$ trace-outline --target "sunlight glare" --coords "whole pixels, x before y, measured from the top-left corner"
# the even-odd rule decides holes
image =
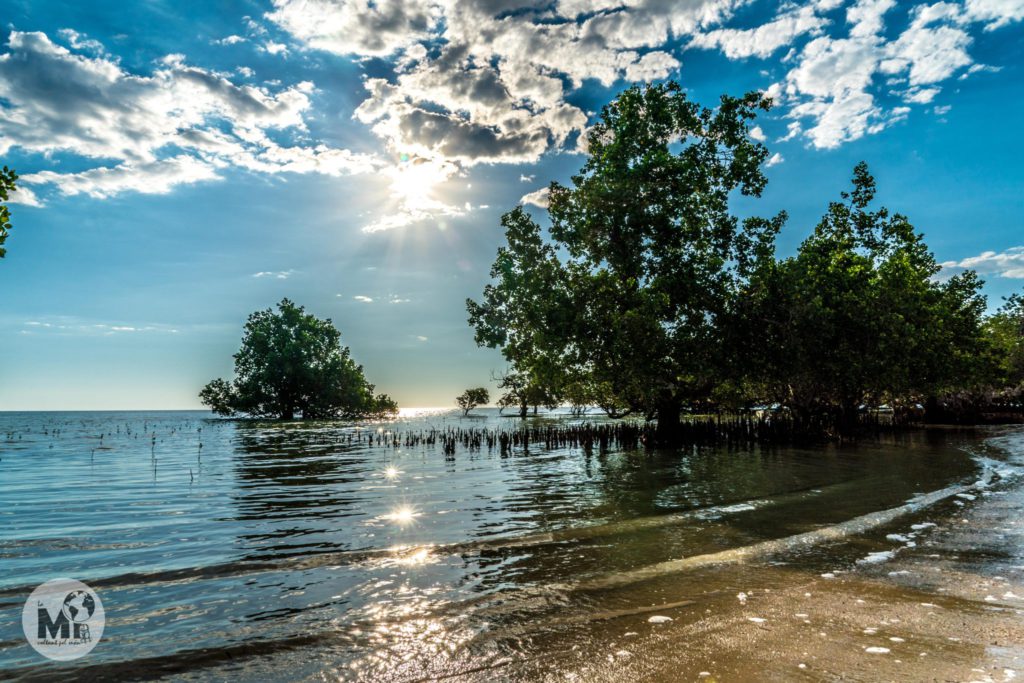
[[[410,506],[403,505],[396,508],[391,512],[384,516],[384,518],[397,523],[403,526],[407,525],[413,522],[416,517],[420,516],[420,513]]]
[[[391,195],[400,200],[406,211],[415,212],[432,212],[440,210],[450,210],[449,205],[435,195],[437,187],[452,177],[457,170],[453,163],[440,159],[431,159],[403,154],[399,164],[384,171],[390,181]]]

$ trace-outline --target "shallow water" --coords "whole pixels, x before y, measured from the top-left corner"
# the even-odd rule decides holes
[[[732,595],[752,567],[678,566],[678,560],[766,547],[757,560],[821,571],[854,565],[866,552],[854,530],[796,546],[776,541],[842,525],[856,518],[903,505],[921,494],[977,481],[999,452],[985,453],[979,438],[968,433],[922,432],[853,447],[649,450],[586,453],[580,449],[461,450],[447,459],[439,446],[367,446],[368,433],[509,425],[517,421],[486,410],[466,420],[449,411],[424,412],[381,424],[264,425],[211,419],[208,413],[5,413],[0,423],[0,672],[47,676],[65,667],[107,677],[162,673],[197,679],[211,672],[260,680],[317,679],[412,680],[478,671],[560,656],[550,642],[570,640],[584,650],[595,624],[625,612],[672,604],[718,591]],[[84,659],[64,665],[48,663],[28,647],[21,634],[20,608],[35,584],[66,575],[97,588],[108,616],[102,643]],[[534,419],[572,421],[565,414]]]

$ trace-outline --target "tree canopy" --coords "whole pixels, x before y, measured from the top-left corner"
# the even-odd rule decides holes
[[[996,386],[1024,391],[1024,296],[1018,293],[1009,296],[996,313],[988,318],[985,325],[987,336],[992,346],[994,375],[992,383]]]
[[[758,196],[766,183],[761,168],[768,150],[748,135],[748,124],[759,110],[767,110],[771,102],[755,92],[739,98],[723,96],[717,109],[706,109],[690,101],[676,83],[630,88],[602,110],[601,118],[588,133],[588,160],[569,186],[551,184],[548,236],[521,206],[502,216],[508,244],[500,248],[481,302],[466,302],[478,344],[499,347],[518,372],[558,393],[581,382],[611,415],[638,413],[655,418],[667,437],[677,425],[681,406],[708,399],[716,385],[721,364],[722,320],[731,297],[760,253],[768,251],[784,218],[739,220],[729,211],[732,193]]]
[[[290,420],[298,416],[307,419],[350,418],[397,413],[397,404],[385,394],[374,394],[375,387],[365,379],[362,367],[351,358],[349,349],[341,345],[341,334],[330,319],[318,319],[286,298],[277,305],[277,313],[272,308],[250,314],[245,325],[241,348],[235,355],[235,379],[231,382],[222,379],[212,380],[200,393],[200,398],[218,414],[227,415],[245,414],[252,417]]]
[[[11,228],[9,207],[6,204],[9,198],[9,193],[16,189],[16,181],[18,177],[14,170],[4,166],[0,172],[0,258],[5,257],[6,253],[4,246]]]
[[[763,385],[762,398],[787,405],[804,415],[819,411],[838,411],[852,422],[862,404],[917,402],[975,376],[984,347],[980,324],[986,307],[977,276],[969,271],[942,282],[935,279],[940,268],[923,239],[904,216],[884,209],[870,210],[877,187],[865,163],[854,168],[853,189],[834,202],[794,256],[780,260],[763,258],[737,301],[740,314],[736,329],[748,336],[739,351],[747,360],[745,374]]]
[[[795,255],[779,259],[774,240],[787,215],[739,220],[730,209],[736,195],[759,196],[767,181],[761,170],[769,151],[748,133],[752,120],[771,103],[756,92],[737,98],[724,96],[713,111],[691,102],[676,84],[630,87],[605,108],[587,136],[588,158],[568,186],[552,182],[546,230],[520,205],[501,217],[507,243],[499,248],[481,299],[466,301],[477,344],[500,348],[512,368],[503,380],[502,406],[536,404],[540,400],[599,406],[614,418],[634,414],[657,420],[657,439],[672,442],[682,413],[780,404],[801,417],[826,415],[839,430],[854,426],[864,406],[907,407],[959,391],[975,392],[1024,382],[1024,302],[1015,296],[996,314],[986,319],[982,283],[972,270],[946,278],[922,236],[904,215],[874,206],[876,184],[865,162],[854,167],[852,188],[834,201]]]

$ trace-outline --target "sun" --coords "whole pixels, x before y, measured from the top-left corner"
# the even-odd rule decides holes
[[[434,212],[440,209],[447,209],[448,205],[438,195],[438,187],[451,178],[457,171],[455,165],[443,159],[431,159],[403,154],[399,158],[399,163],[384,172],[389,178],[391,195],[400,202],[406,211],[421,212]]]

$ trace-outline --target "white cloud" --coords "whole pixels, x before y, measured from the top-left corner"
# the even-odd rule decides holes
[[[859,0],[847,9],[847,34],[844,38],[822,34],[794,54],[796,64],[776,90],[790,106],[788,114],[799,125],[789,133],[805,136],[816,148],[831,148],[879,131],[906,117],[908,109],[902,106],[888,108],[880,103],[879,95],[897,95],[912,104],[929,104],[941,91],[941,83],[961,73],[965,75],[974,71],[973,60],[968,51],[973,41],[966,28],[974,18],[958,3],[944,2],[921,4],[909,10],[910,23],[893,41],[887,37],[891,29],[886,23],[896,3],[892,0]]]
[[[525,195],[520,199],[520,203],[526,205],[533,205],[542,208],[548,208],[549,204],[549,198],[550,190],[548,187],[544,187],[529,193]]]
[[[534,162],[550,149],[567,149],[568,140],[580,141],[589,117],[566,97],[588,80],[609,86],[621,81],[661,80],[681,67],[680,59],[669,47],[679,41],[687,48],[719,49],[730,59],[765,58],[789,48],[781,62],[792,66],[782,81],[768,89],[797,125],[789,134],[803,136],[818,148],[832,148],[883,129],[906,117],[901,105],[886,104],[892,95],[916,105],[931,102],[946,79],[974,71],[969,28],[981,21],[988,29],[1024,18],[1023,0],[976,0],[921,2],[897,13],[898,0],[810,0],[780,4],[776,13],[758,26],[735,28],[728,23],[747,0],[692,0],[672,3],[655,0],[525,0],[470,2],[458,0],[404,0],[337,2],[326,0],[277,0],[269,18],[306,46],[360,58],[391,57],[394,75],[366,80],[368,94],[355,113],[395,152],[459,164]],[[837,21],[834,12],[845,6],[845,16]]]
[[[797,0],[776,4],[773,13],[758,24],[732,22],[750,0],[276,0],[260,21],[245,16],[246,32],[213,41],[224,46],[251,40],[255,49],[277,54],[318,49],[357,60],[376,60],[353,116],[375,134],[396,163],[307,140],[315,90],[311,83],[248,85],[232,81],[233,76],[189,65],[183,56],[168,55],[151,73],[130,72],[103,51],[103,46],[69,29],[60,32],[70,50],[39,33],[12,32],[6,54],[0,54],[0,155],[13,147],[42,154],[68,151],[96,160],[95,167],[70,175],[48,171],[31,176],[31,182],[52,184],[58,191],[103,197],[122,191],[167,192],[177,185],[214,180],[233,167],[260,173],[315,173],[339,175],[377,171],[391,185],[391,199],[363,229],[369,233],[462,216],[472,208],[444,201],[444,185],[478,164],[533,163],[550,151],[585,151],[585,131],[594,114],[576,105],[572,93],[590,82],[612,89],[624,82],[661,80],[682,69],[687,49],[716,49],[730,59],[775,58],[782,71],[766,66],[761,75],[783,74],[765,88],[789,120],[785,140],[801,138],[825,150],[877,132],[907,118],[912,106],[930,106],[950,80],[996,68],[975,63],[971,53],[976,35],[1024,19],[1024,0]],[[525,203],[545,202],[542,192],[524,195]],[[253,78],[252,69],[240,66],[233,77]],[[755,126],[750,135],[764,141],[764,131]],[[269,31],[264,20],[289,37]]]
[[[111,336],[127,334],[177,334],[181,331],[173,325],[154,323],[98,322],[92,320],[66,316],[56,316],[26,321],[22,324],[21,334],[28,335],[91,336]]]
[[[438,16],[433,3],[401,0],[355,0],[344,2],[334,2],[330,0],[274,0],[275,10],[266,17],[312,47],[342,54],[362,56],[386,56],[427,37]]]
[[[959,261],[948,261],[941,264],[943,270],[942,275],[948,276],[969,269],[974,270],[982,275],[993,275],[1006,278],[1019,279],[1024,279],[1024,246],[1016,246],[1002,252],[986,251],[976,256],[966,258]]]
[[[985,22],[987,30],[992,30],[1006,25],[1024,19],[1024,0],[965,0],[965,13],[972,20]]]
[[[784,162],[784,157],[780,153],[776,152],[770,157],[766,163],[766,167],[771,167],[779,164]]]
[[[282,271],[261,271],[253,274],[253,278],[272,278],[284,280],[289,278],[289,277],[296,272],[292,269]]]
[[[806,34],[817,35],[829,23],[827,19],[817,14],[816,7],[811,5],[802,7],[785,10],[774,19],[767,23],[752,29],[734,29],[728,28],[718,29],[697,35],[689,45],[696,47],[720,48],[727,57],[734,59],[753,57],[766,58],[781,48],[789,45],[799,36]]]
[[[246,41],[246,38],[238,35],[233,34],[221,39],[213,40],[213,44],[222,45],[232,45],[244,42]]]
[[[140,163],[128,161],[114,167],[99,167],[76,173],[60,173],[45,171],[22,176],[20,180],[29,184],[54,184],[62,194],[69,196],[84,194],[96,198],[107,198],[129,190],[149,194],[166,194],[179,185],[190,184],[219,178],[213,165],[195,157],[181,155],[170,159]]]
[[[374,300],[370,297],[362,295],[357,295],[352,298],[355,300],[364,303],[372,303]]]
[[[264,173],[325,173],[334,175],[363,172],[377,167],[373,158],[321,145],[284,146],[269,138],[268,131],[306,132],[304,116],[309,109],[312,84],[304,82],[275,90],[234,83],[225,75],[188,65],[180,54],[165,57],[150,76],[129,73],[113,57],[84,55],[80,36],[67,34],[75,52],[50,40],[44,33],[11,32],[6,53],[0,54],[0,101],[4,101],[0,125],[0,155],[14,148],[33,153],[69,152],[98,162],[94,167],[75,173],[61,173],[50,170],[23,175],[22,182],[33,185],[51,185],[62,194],[107,197],[126,191],[165,193],[178,185],[218,179],[220,170],[233,166]]]
[[[13,204],[20,204],[25,206],[40,207],[42,203],[32,189],[22,185],[17,187],[14,191],[9,193],[8,199],[8,203]]]
[[[262,51],[272,55],[287,55],[288,51],[287,45],[270,41],[268,41],[258,48]]]

